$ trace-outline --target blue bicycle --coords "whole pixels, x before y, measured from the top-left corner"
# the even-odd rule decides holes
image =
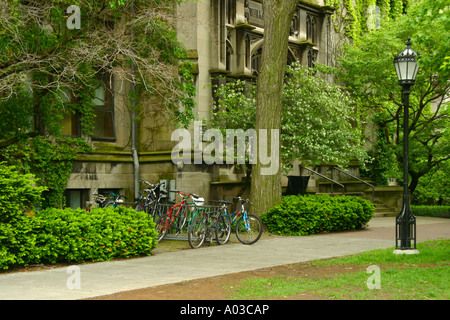
[[[240,197],[232,198],[238,201],[237,208],[234,212],[228,215],[226,205],[232,203],[224,200],[213,201],[221,204],[222,215],[226,217],[227,223],[220,223],[217,238],[219,243],[222,244],[228,242],[229,237],[221,236],[229,234],[229,230],[234,229],[238,240],[242,243],[248,245],[253,244],[259,240],[262,234],[262,223],[259,217],[253,214],[247,212],[246,207],[247,203],[251,203],[249,199],[244,199]]]

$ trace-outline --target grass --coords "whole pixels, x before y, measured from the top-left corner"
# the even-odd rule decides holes
[[[450,298],[450,239],[418,243],[419,255],[393,255],[393,249],[376,250],[360,254],[334,259],[312,261],[309,266],[324,267],[336,267],[335,271],[353,268],[356,272],[346,273],[331,273],[324,277],[317,278],[297,277],[249,278],[236,285],[229,292],[231,299],[268,299],[287,298],[303,294],[310,294],[327,299],[374,300],[378,299],[389,300],[405,299],[426,300],[446,300]],[[379,266],[380,289],[369,289],[367,282],[371,282],[376,273],[368,272],[366,268],[372,265]]]

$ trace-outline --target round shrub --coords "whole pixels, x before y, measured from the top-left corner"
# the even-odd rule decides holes
[[[283,197],[281,204],[272,208],[265,214],[261,216],[262,221],[267,227],[269,231],[274,234],[295,235],[308,235],[323,232],[353,230],[362,228],[369,222],[373,215],[374,211],[374,207],[372,203],[366,200],[352,196],[340,196],[332,197],[328,195],[308,195],[300,196],[287,196]]]

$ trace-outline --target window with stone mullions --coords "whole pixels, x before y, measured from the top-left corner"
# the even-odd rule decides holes
[[[308,14],[306,20],[306,28],[307,40],[308,40],[317,45],[317,21],[316,17]]]
[[[95,140],[115,140],[114,115],[114,101],[112,91],[112,84],[113,80],[111,76],[107,74],[103,74],[98,77],[99,86],[95,90],[95,97],[92,101],[92,105],[95,116],[93,133],[92,138]]]

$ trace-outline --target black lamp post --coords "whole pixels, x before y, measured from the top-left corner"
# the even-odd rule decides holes
[[[419,253],[416,247],[416,219],[411,210],[409,201],[408,178],[409,128],[409,101],[410,87],[414,85],[419,66],[416,59],[417,53],[411,49],[411,42],[409,37],[405,49],[394,58],[394,63],[398,77],[399,83],[403,88],[403,104],[404,108],[403,139],[403,205],[400,213],[396,218],[396,248],[394,251],[395,254],[412,254]]]

